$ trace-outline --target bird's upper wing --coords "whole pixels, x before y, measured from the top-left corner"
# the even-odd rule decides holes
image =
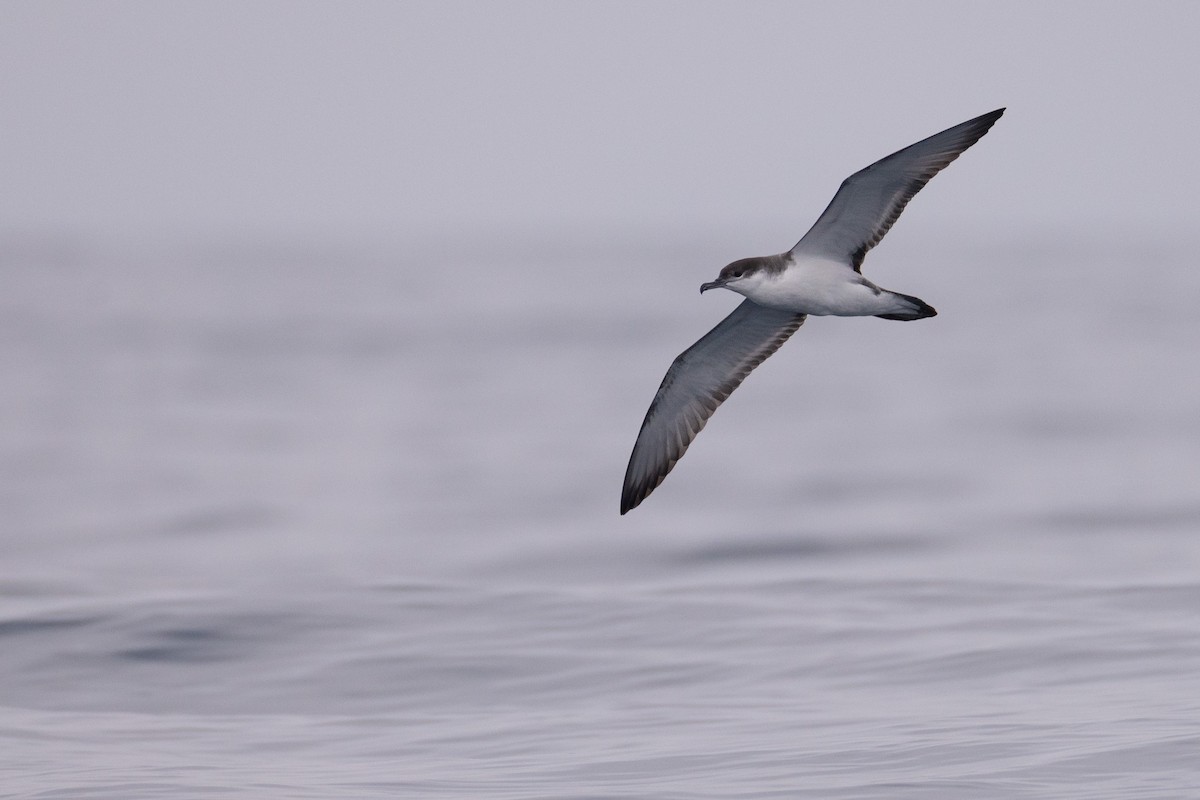
[[[625,477],[621,501],[621,514],[637,506],[662,482],[718,407],[755,367],[778,349],[804,323],[805,315],[762,307],[747,299],[706,335],[677,357],[667,372],[647,413],[632,452]]]
[[[916,193],[936,174],[982,137],[1004,112],[1002,108],[950,128],[896,152],[853,174],[843,182],[831,202],[813,226],[792,249],[790,253],[820,256],[845,261],[859,272],[865,254],[881,240]]]

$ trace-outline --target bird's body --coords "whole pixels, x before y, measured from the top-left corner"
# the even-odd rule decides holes
[[[788,254],[778,256],[743,260],[764,262],[759,280],[752,278],[737,290],[759,306],[814,316],[870,316],[905,313],[912,310],[912,304],[895,293],[882,289],[842,263],[827,258]]]
[[[747,298],[716,327],[677,358],[668,371],[646,415],[627,468],[621,499],[621,514],[639,505],[663,480],[716,409],[758,364],[767,358],[803,324],[807,316],[875,316],[893,320],[916,320],[936,315],[936,310],[918,298],[883,289],[862,276],[861,267],[866,253],[880,241],[914,195],[940,170],[983,136],[1005,110],[999,109],[951,128],[892,154],[847,178],[817,222],[791,250],[781,254],[737,260],[723,268],[717,280],[701,285],[701,293],[711,288],[727,288]]]

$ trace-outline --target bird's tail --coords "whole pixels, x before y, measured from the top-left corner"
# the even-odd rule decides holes
[[[874,315],[880,318],[891,320],[909,321],[931,317],[937,314],[936,310],[919,298],[894,292],[887,292],[896,305],[896,310],[888,313]]]

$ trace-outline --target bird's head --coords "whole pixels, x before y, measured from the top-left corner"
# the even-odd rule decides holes
[[[760,257],[753,257],[737,260],[727,265],[720,272],[718,278],[714,281],[702,284],[700,288],[701,294],[709,289],[726,288],[744,295],[762,283],[767,277],[766,260]]]

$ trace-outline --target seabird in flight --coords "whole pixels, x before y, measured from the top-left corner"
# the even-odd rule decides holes
[[[937,311],[919,298],[883,289],[864,277],[860,271],[866,253],[884,237],[910,200],[930,179],[981,138],[1004,112],[1002,108],[955,126],[887,156],[846,179],[818,220],[797,244],[785,253],[737,260],[724,267],[716,280],[702,284],[700,291],[724,287],[747,298],[716,327],[675,359],[665,376],[643,422],[626,471],[621,500],[621,515],[640,504],[665,478],[718,407],[760,363],[773,353],[812,315],[875,316],[891,320],[914,320],[934,316]]]

